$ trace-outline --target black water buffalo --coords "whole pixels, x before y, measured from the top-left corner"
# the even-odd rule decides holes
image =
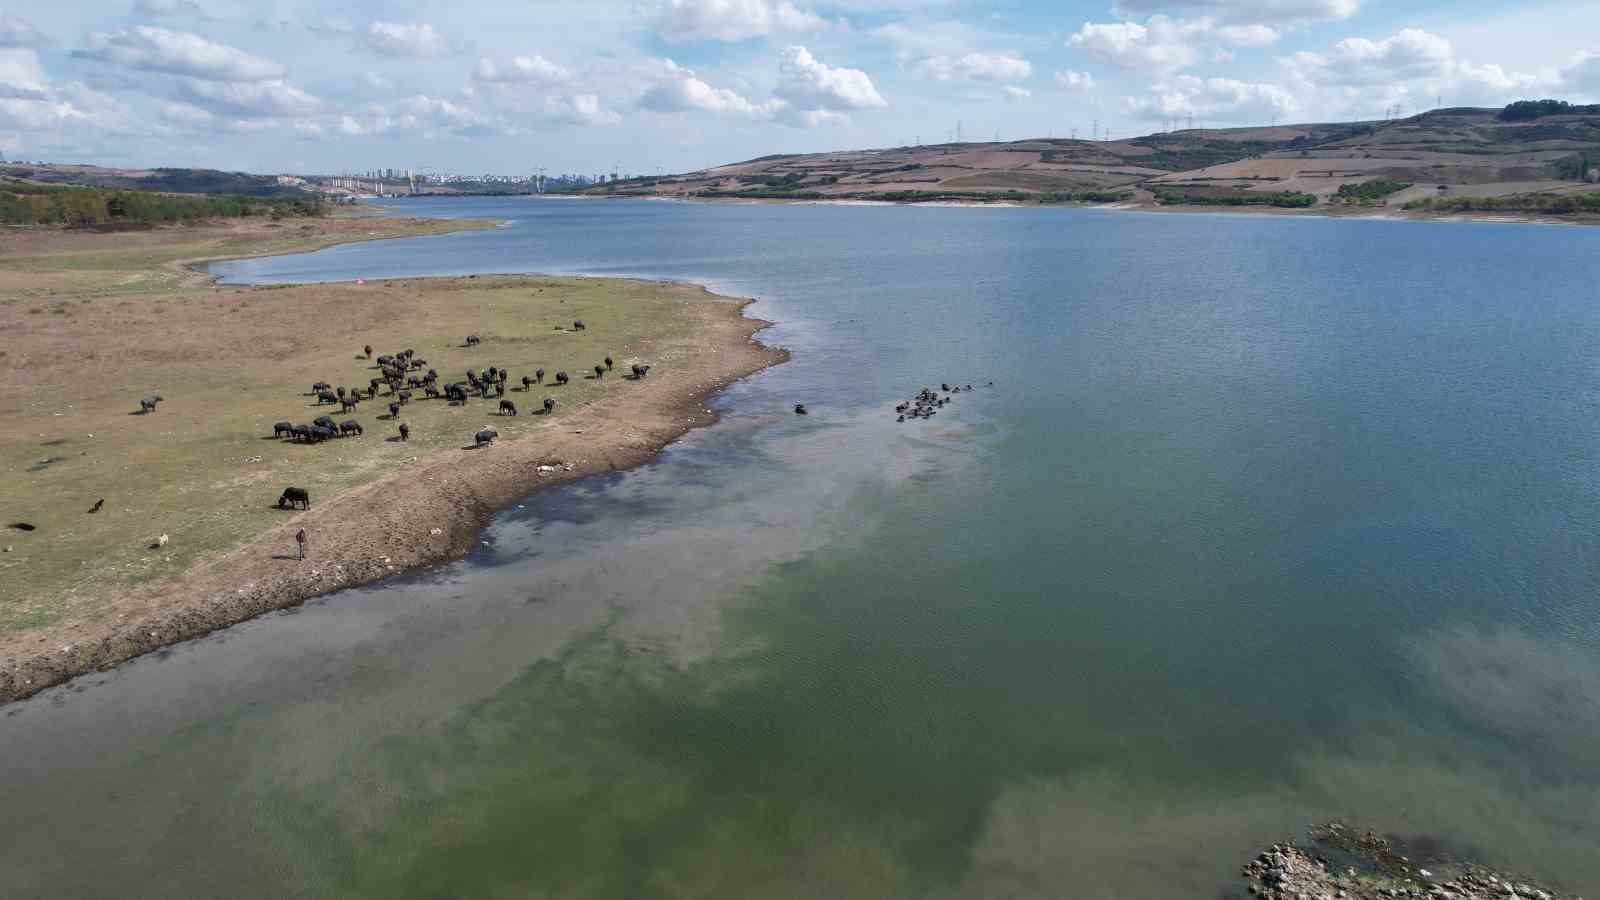
[[[520,382],[521,380],[522,390],[525,392],[531,389],[533,381],[530,377],[525,375],[521,377]]]
[[[517,416],[517,410],[514,402],[508,399],[501,399],[499,405],[499,411],[501,415]]]
[[[401,423],[399,426],[399,434],[401,441],[409,441],[410,427],[405,423]]]
[[[567,384],[569,381],[569,375],[564,371],[558,371],[555,375],[555,380],[556,384],[563,385]]]
[[[465,341],[465,345],[469,347],[476,346],[481,342],[481,337],[475,334],[471,334],[466,337]]]
[[[795,414],[800,415],[807,415],[808,411],[806,407],[802,402],[795,405],[794,410]]]
[[[586,324],[581,320],[576,320],[573,324],[573,330],[578,331],[586,330]]]
[[[280,509],[291,508],[297,505],[305,509],[309,509],[310,502],[309,493],[306,489],[291,486],[286,488],[281,494],[277,504]]]
[[[392,402],[388,406],[391,419],[397,417],[400,411],[400,404]]]
[[[335,422],[327,414],[314,419],[312,425],[331,429],[335,427]]]
[[[401,390],[397,392],[398,402],[403,405],[409,402],[412,396],[409,390]]]
[[[608,371],[612,369],[614,364],[613,358],[609,355],[604,358],[604,363],[605,367]]]
[[[323,390],[318,393],[318,406],[327,403],[339,403],[340,399],[336,394],[329,390]]]
[[[435,385],[431,381],[424,386],[425,396],[432,399],[436,399],[441,396],[439,391]]]
[[[496,429],[492,427],[486,427],[475,433],[475,443],[479,445],[491,444],[494,439],[498,437],[498,433]]]
[[[336,428],[331,426],[319,425],[314,424],[310,430],[312,438],[314,442],[320,442],[337,437],[338,433]]]
[[[543,402],[543,409],[545,414],[547,415],[552,413],[556,405],[556,401],[552,398],[546,398]]]
[[[354,434],[359,435],[363,434],[362,426],[355,420],[348,420],[340,424],[339,429],[341,436]]]
[[[596,364],[594,367],[595,376],[596,380],[601,380],[606,370],[605,366],[601,364]]]
[[[331,390],[332,386],[326,382],[319,381],[314,383],[311,389],[311,393],[315,394],[319,394],[325,391]]]
[[[342,412],[348,413],[357,407],[360,399],[354,396],[348,396],[341,399]]]
[[[633,364],[631,367],[633,379],[642,379],[646,377],[651,367],[649,365]]]
[[[294,427],[292,423],[286,421],[274,423],[274,438],[289,436],[293,436]]]
[[[159,395],[151,395],[140,399],[140,413],[145,414],[155,411],[159,402],[165,399]]]
[[[541,383],[542,385],[545,375],[545,369],[540,368],[535,371],[535,383]]]

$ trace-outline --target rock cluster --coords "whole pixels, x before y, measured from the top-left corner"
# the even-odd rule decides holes
[[[1331,848],[1334,855],[1347,856],[1354,865],[1337,866],[1323,856],[1288,843],[1275,844],[1242,867],[1249,893],[1264,900],[1391,900],[1398,897],[1425,900],[1551,900],[1568,898],[1522,879],[1510,877],[1477,864],[1446,862],[1437,873],[1415,865],[1392,849],[1388,840],[1372,832],[1360,832],[1335,823],[1312,829],[1313,843]],[[1447,878],[1443,875],[1445,869],[1453,870]]]

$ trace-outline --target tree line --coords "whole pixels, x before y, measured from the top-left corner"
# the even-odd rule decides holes
[[[327,214],[327,204],[318,196],[265,198],[236,195],[194,195],[62,185],[50,185],[11,179],[0,179],[0,223],[11,225],[60,225],[80,227],[120,224],[164,224],[193,222],[214,218],[264,216],[275,218],[319,217]]]

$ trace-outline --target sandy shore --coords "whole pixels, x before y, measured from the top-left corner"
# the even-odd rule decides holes
[[[465,309],[466,297],[522,296],[541,287],[567,298],[662,295],[656,315],[671,314],[670,327],[637,326],[639,346],[617,338],[623,361],[638,352],[657,366],[647,379],[628,382],[574,382],[557,416],[495,420],[489,400],[452,413],[447,407],[426,405],[416,415],[457,423],[426,441],[400,445],[376,436],[321,452],[274,444],[234,462],[220,481],[202,479],[196,488],[214,493],[190,512],[157,527],[149,502],[115,498],[101,515],[84,516],[78,498],[66,498],[72,509],[29,540],[1,558],[12,566],[65,540],[84,542],[83,528],[200,529],[173,536],[177,546],[193,547],[225,498],[248,529],[299,461],[367,453],[364,483],[318,496],[309,512],[269,514],[266,527],[223,552],[203,552],[170,574],[131,583],[108,580],[69,590],[59,615],[39,625],[0,631],[0,703],[21,698],[71,678],[336,590],[459,558],[470,550],[494,513],[541,486],[638,465],[692,428],[713,422],[706,398],[729,383],[787,359],[786,352],[761,345],[754,335],[769,323],[743,316],[749,301],[719,297],[699,288],[599,279],[454,278],[329,284],[288,290],[159,293],[126,301],[158,305],[168,318],[143,327],[177,329],[194,343],[162,351],[196,368],[188,381],[203,381],[255,352],[276,360],[281,349],[260,339],[316,308],[359,308],[380,298],[400,318],[413,318],[424,309]],[[72,317],[14,314],[17,320],[57,329],[30,339],[30,353],[40,360],[67,358],[83,334],[133,327],[115,304],[96,321],[93,305]],[[115,466],[101,429],[119,428],[139,434],[189,425],[169,415],[166,406],[147,422],[116,406],[100,420],[84,459],[85,473],[115,479],[117,470],[138,471],[127,458]],[[24,403],[10,412],[27,431],[82,428]],[[14,371],[47,386],[71,383],[45,363],[7,358]],[[242,343],[230,344],[194,336],[222,310]],[[472,430],[485,421],[500,424],[505,438],[484,449],[462,449]],[[215,427],[216,401],[195,396],[176,401],[193,407],[192,422]],[[516,363],[528,338],[513,335],[491,352],[497,360]],[[363,323],[353,322],[328,339],[332,346],[361,346]],[[252,414],[225,422],[246,441],[263,441]],[[310,538],[308,559],[297,561],[293,535],[303,527]],[[28,274],[20,282],[54,284],[54,274]],[[147,553],[145,560],[159,573],[161,553]],[[258,297],[243,313],[227,304]],[[605,313],[591,308],[591,331]],[[498,302],[501,316],[521,307]],[[581,341],[560,336],[531,340]]]

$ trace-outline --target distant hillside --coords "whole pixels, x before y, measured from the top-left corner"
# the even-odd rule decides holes
[[[121,169],[82,165],[36,165],[4,162],[0,167],[0,175],[37,182],[121,189],[200,194],[220,194],[257,197],[304,197],[309,195],[295,187],[279,185],[276,176],[184,168]]]
[[[774,155],[671,177],[635,179],[588,189],[589,194],[685,196],[738,199],[864,199],[908,201],[1118,202],[1285,206],[1400,206],[1446,195],[1496,197],[1592,191],[1600,161],[1600,107],[1570,107],[1555,100],[1514,104],[1504,110],[1468,108],[1441,109],[1400,120],[1177,131],[1115,141],[1037,139],[998,143],[962,143],[802,155]]]

